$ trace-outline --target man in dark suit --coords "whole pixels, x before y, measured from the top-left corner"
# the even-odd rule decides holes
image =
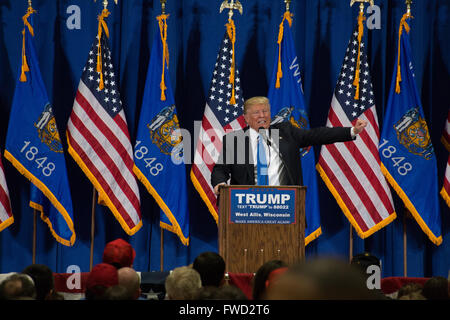
[[[219,194],[219,186],[227,183],[228,179],[232,185],[257,185],[256,163],[257,145],[260,138],[265,142],[264,146],[267,166],[268,185],[302,185],[302,174],[300,154],[299,149],[314,145],[328,144],[353,140],[367,125],[367,121],[358,119],[353,127],[323,127],[306,130],[295,127],[289,122],[283,122],[271,125],[271,117],[269,100],[265,97],[253,97],[244,102],[244,118],[248,124],[246,128],[224,135],[222,152],[212,171],[211,181],[215,193]]]

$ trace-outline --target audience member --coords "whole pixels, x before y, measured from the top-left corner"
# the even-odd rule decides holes
[[[367,273],[367,270],[369,267],[374,265],[381,269],[381,263],[380,259],[368,252],[364,252],[364,253],[353,256],[351,261],[351,265],[357,268],[361,271],[365,278],[367,278],[370,274]]]
[[[266,298],[266,289],[269,284],[268,279],[270,274],[275,270],[282,268],[284,268],[280,270],[284,270],[288,266],[284,261],[278,260],[272,260],[263,264],[257,271],[254,278],[253,283],[253,289],[252,296],[254,300],[262,300]]]
[[[54,289],[54,278],[52,270],[48,266],[41,264],[33,264],[23,269],[22,273],[30,276],[33,280],[35,285],[36,291],[36,300],[61,300],[62,296],[56,293]]]
[[[118,274],[117,269],[113,266],[109,264],[105,263],[100,263],[93,267],[87,279],[86,284],[86,289],[85,294],[86,300],[101,300],[106,299],[104,295],[107,288],[118,285]]]
[[[290,268],[285,273],[280,276],[278,280],[267,293],[267,298],[277,300],[355,300],[378,299],[384,298],[376,292],[369,290],[366,286],[365,280],[361,273],[351,266],[346,262],[342,260],[330,258],[316,258]]]
[[[119,238],[106,244],[105,249],[104,247],[103,257],[102,261],[112,265],[119,269],[123,267],[132,267],[136,254],[135,250],[129,243],[124,240]]]
[[[201,280],[203,286],[214,286],[218,287],[223,285],[224,281],[225,271],[225,262],[222,257],[218,254],[214,252],[204,252],[197,256],[193,263],[193,268],[200,274]]]
[[[200,288],[195,299],[198,300],[248,300],[244,293],[237,287],[233,285],[229,285],[225,284],[225,285],[219,287],[213,286],[205,286]]]
[[[36,297],[36,291],[35,286],[32,279],[29,275],[16,273],[7,277],[0,285],[0,300],[34,300]]]
[[[436,276],[429,279],[424,285],[422,291],[423,296],[428,300],[448,300],[449,298],[449,281],[445,278],[440,276]]]
[[[415,292],[410,292],[406,294],[401,296],[398,300],[426,300],[426,298],[418,291],[413,291]]]
[[[106,289],[104,295],[104,299],[107,300],[130,300],[132,299],[128,290],[128,289],[121,285],[115,285],[117,286],[112,286]]]
[[[215,300],[248,300],[246,296],[241,289],[233,285],[224,285],[220,287],[219,287],[217,291],[213,294],[212,298]]]
[[[141,294],[140,282],[140,278],[138,274],[134,269],[128,267],[124,267],[118,270],[118,281],[119,285],[123,287],[127,290],[128,294],[128,299],[131,300],[138,300]]]
[[[202,286],[201,278],[199,273],[191,267],[184,266],[176,268],[170,273],[165,282],[166,296],[168,300],[192,300],[196,298],[198,294],[198,291]]]
[[[423,287],[421,284],[413,282],[411,282],[402,286],[397,292],[397,299],[399,299],[403,297],[404,296],[414,296],[416,293],[422,295],[422,291]]]

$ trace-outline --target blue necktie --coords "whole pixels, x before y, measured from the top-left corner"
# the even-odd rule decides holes
[[[265,148],[264,147],[263,138],[259,134],[257,141],[258,141],[257,154],[257,185],[268,185],[268,164],[266,156]]]

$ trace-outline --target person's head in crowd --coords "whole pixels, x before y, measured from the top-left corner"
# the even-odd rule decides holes
[[[224,281],[225,271],[225,262],[223,258],[218,254],[214,252],[203,252],[195,258],[193,264],[193,268],[200,274],[203,287],[204,286],[219,286],[223,285]]]
[[[134,299],[130,296],[130,293],[127,288],[121,285],[115,285],[117,286],[112,286],[106,289],[104,295],[104,299],[107,300],[130,300]]]
[[[379,299],[384,298],[378,293],[368,289],[364,278],[360,272],[343,260],[334,258],[315,258],[290,268],[283,274],[279,278],[273,285],[267,295],[268,299],[280,300],[356,300]]]
[[[449,300],[449,281],[445,278],[440,276],[436,276],[429,279],[424,285],[422,291],[423,296],[428,300]]]
[[[119,269],[123,267],[132,267],[136,254],[135,250],[129,243],[124,240],[120,238],[107,243],[104,249],[102,261],[112,265]]]
[[[237,287],[233,285],[224,285],[219,287],[213,286],[204,286],[199,289],[197,294],[195,298],[197,300],[248,300],[246,296],[242,291],[242,290]]]
[[[118,281],[119,285],[125,288],[128,292],[129,299],[134,300],[138,299],[139,298],[141,293],[140,284],[140,278],[137,272],[133,269],[128,267],[125,267],[118,270]]]
[[[220,287],[219,287],[217,291],[212,295],[212,299],[217,300],[248,300],[246,296],[241,289],[233,285],[224,285]]]
[[[400,300],[428,300],[418,291],[414,291],[416,292],[410,292],[407,294],[403,295],[397,299]]]
[[[166,296],[168,300],[192,300],[196,298],[199,290],[202,286],[201,278],[199,273],[191,267],[183,266],[174,269],[167,277],[165,281]]]
[[[28,274],[33,280],[35,285],[36,291],[36,300],[50,300],[55,297],[54,292],[54,279],[52,270],[48,266],[41,264],[32,264],[25,268],[22,272],[24,274]]]
[[[34,300],[36,297],[36,291],[34,283],[30,276],[25,274],[16,273],[7,277],[0,285],[0,300]]]
[[[367,278],[371,273],[368,274],[367,271],[370,266],[376,266],[381,269],[381,262],[379,258],[368,252],[363,253],[352,256],[351,265],[361,271],[365,278]]]
[[[363,272],[366,272],[367,268],[372,265],[375,265],[381,268],[381,262],[379,258],[369,252],[365,252],[363,253],[357,254],[352,257],[351,264],[352,265],[359,267]]]
[[[94,266],[88,276],[86,283],[86,289],[85,294],[86,300],[100,300],[105,299],[104,295],[107,288],[118,285],[118,273],[117,269],[113,266],[109,264],[105,263],[101,263]]]
[[[269,286],[270,282],[268,282],[269,276],[273,271],[280,269],[280,271],[286,269],[287,265],[284,261],[278,260],[272,260],[263,264],[257,271],[253,280],[253,287],[252,296],[254,300],[261,300],[266,298],[266,288]],[[275,272],[272,276],[272,281],[274,281],[274,278],[277,273]]]
[[[404,285],[398,290],[397,295],[397,299],[399,299],[404,296],[409,296],[414,293],[418,293],[422,295],[422,291],[423,287],[421,284],[415,282],[411,282]]]

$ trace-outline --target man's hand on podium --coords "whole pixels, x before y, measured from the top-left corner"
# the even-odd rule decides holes
[[[222,185],[227,185],[225,184],[227,183],[223,182],[218,184],[214,187],[214,193],[217,195],[219,195],[219,187]]]

